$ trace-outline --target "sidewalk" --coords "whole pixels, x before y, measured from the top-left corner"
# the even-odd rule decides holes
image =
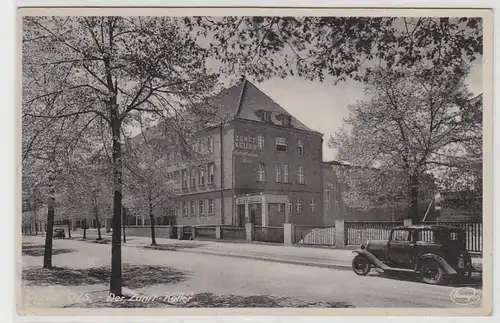
[[[269,244],[255,242],[251,243],[239,242],[224,242],[201,240],[184,240],[156,238],[157,245],[170,247],[174,250],[180,252],[203,254],[259,260],[327,268],[351,270],[351,262],[354,256],[352,248],[348,249],[323,248],[299,246],[291,246],[280,244],[273,245]],[[151,247],[151,238],[147,237],[142,237],[132,236],[126,238],[127,242],[123,246],[130,247],[137,247],[141,248]],[[472,258],[474,266],[477,268],[482,268],[482,258]],[[104,233],[103,237],[110,239],[109,233]],[[74,236],[80,236],[77,232]]]

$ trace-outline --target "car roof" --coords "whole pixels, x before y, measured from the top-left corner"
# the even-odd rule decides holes
[[[438,224],[417,224],[419,225],[400,226],[393,228],[396,229],[402,229],[421,230],[425,229],[429,230],[444,231],[463,231],[463,229],[462,228],[450,225]]]

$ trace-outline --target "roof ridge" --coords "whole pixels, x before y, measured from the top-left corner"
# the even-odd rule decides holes
[[[245,90],[247,82],[247,79],[245,78],[243,78],[242,84],[242,88],[240,94],[237,105],[236,113],[235,116],[239,115],[241,108],[242,103]]]
[[[248,82],[248,84],[252,85],[257,91],[261,93],[264,97],[282,110],[287,114],[291,116],[299,125],[306,128],[302,130],[314,131],[309,127],[302,122],[285,108],[280,104],[278,103],[263,91],[256,85],[250,81],[246,80],[245,78],[244,82]],[[238,113],[235,115],[239,115],[240,109],[238,109]],[[242,99],[241,101],[243,101],[243,97],[242,95]],[[245,89],[246,87],[246,83],[245,84]],[[243,92],[242,90],[242,94],[244,94]],[[241,106],[241,102],[240,101],[240,104]]]

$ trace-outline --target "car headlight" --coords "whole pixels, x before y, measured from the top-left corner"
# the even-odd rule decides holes
[[[366,247],[363,243],[360,247],[363,251]]]

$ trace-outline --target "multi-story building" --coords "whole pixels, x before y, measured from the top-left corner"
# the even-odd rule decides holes
[[[198,225],[221,224],[243,226],[248,222],[264,226],[274,226],[281,225],[287,221],[299,224],[319,224],[323,223],[322,176],[322,134],[307,127],[247,80],[229,89],[217,99],[220,120],[225,120],[218,125],[206,127],[197,133],[197,150],[205,151],[203,161],[177,163],[169,168],[170,176],[176,179],[180,190],[176,213],[176,223],[186,225]]]

